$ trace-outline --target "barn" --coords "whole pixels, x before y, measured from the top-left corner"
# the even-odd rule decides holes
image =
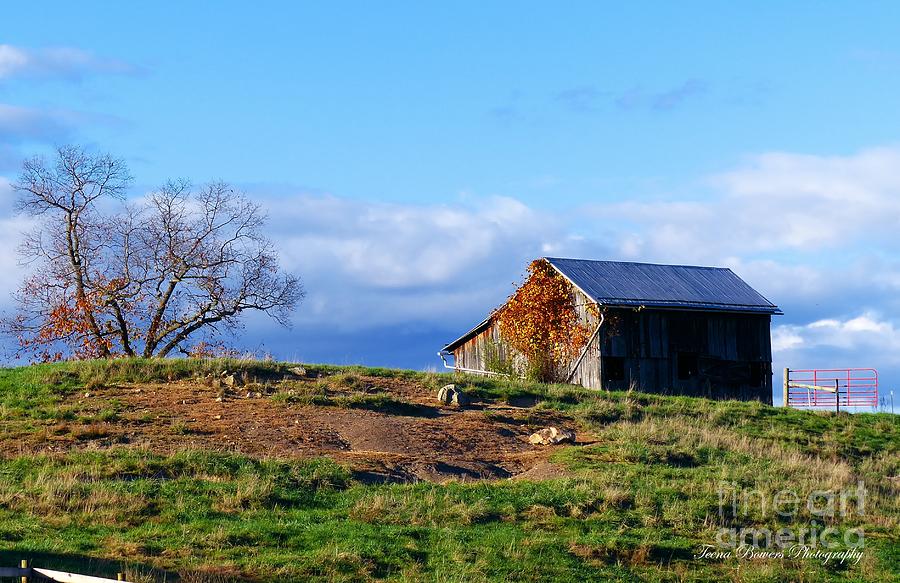
[[[541,258],[570,283],[579,319],[593,332],[584,347],[568,366],[566,380],[591,388],[621,390],[631,387],[648,392],[701,396],[722,399],[756,400],[772,404],[771,317],[783,312],[727,268],[556,258]],[[488,359],[494,350],[504,350],[496,312],[469,331],[444,347],[440,354],[447,367],[461,371],[490,374]]]

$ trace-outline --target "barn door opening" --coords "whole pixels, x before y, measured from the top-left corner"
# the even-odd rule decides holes
[[[699,373],[699,354],[692,352],[679,352],[677,356],[677,378],[680,380],[688,380],[696,378]]]
[[[606,356],[602,358],[602,369],[605,381],[610,381],[617,382],[626,380],[626,374],[625,359],[622,357],[616,357]]]

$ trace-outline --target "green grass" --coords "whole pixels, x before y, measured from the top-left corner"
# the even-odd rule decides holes
[[[83,568],[83,562],[72,557],[109,557],[187,576],[212,566],[219,573],[256,574],[267,580],[364,580],[369,578],[452,580],[653,580],[717,580],[737,575],[736,566],[691,562],[697,544],[714,536],[714,529],[703,525],[715,506],[715,496],[696,486],[714,478],[717,455],[693,468],[668,466],[665,457],[624,454],[623,460],[642,459],[620,465],[591,451],[576,454],[574,448],[560,453],[560,460],[570,459],[583,475],[567,480],[467,484],[363,486],[352,482],[346,470],[327,460],[288,462],[188,451],[167,458],[136,450],[16,458],[0,463],[0,547],[68,568]],[[830,580],[859,575],[801,563],[744,568],[744,580]],[[877,534],[869,524],[867,533],[877,553],[888,553],[889,533]],[[890,564],[874,555],[866,566],[888,581]]]
[[[897,417],[886,413],[834,414],[830,412],[808,411],[767,406],[757,402],[721,401],[690,397],[669,396],[632,392],[600,392],[569,385],[550,385],[481,377],[470,377],[465,379],[472,393],[483,399],[510,402],[520,398],[537,401],[539,407],[552,409],[568,414],[589,426],[601,426],[618,422],[635,422],[644,419],[683,418],[704,426],[723,428],[742,436],[770,440],[808,454],[839,457],[857,463],[887,450],[896,453],[900,447],[900,424]]]
[[[0,567],[27,556],[46,566],[110,575],[125,568],[132,578],[201,581],[249,578],[265,581],[488,581],[893,581],[900,563],[900,514],[896,476],[900,473],[900,421],[891,415],[817,413],[773,408],[759,404],[632,393],[602,393],[569,386],[355,367],[306,366],[311,375],[324,375],[318,382],[280,382],[271,399],[292,403],[365,408],[413,414],[418,406],[381,391],[372,392],[362,377],[400,378],[420,383],[430,392],[445,382],[457,382],[480,403],[529,401],[569,419],[573,426],[596,437],[592,445],[556,448],[552,461],[570,470],[571,478],[540,481],[503,481],[474,483],[365,485],[354,480],[351,470],[326,459],[300,460],[257,459],[219,452],[187,451],[166,455],[125,447],[47,455],[13,455],[0,460]],[[108,402],[88,410],[78,403],[89,385],[177,380],[230,371],[247,375],[248,382],[276,382],[291,365],[248,361],[165,361],[125,360],[0,369],[0,406],[5,440],[67,418],[91,421],[85,431],[102,431],[122,414],[120,403]],[[708,561],[693,558],[700,545],[713,544],[719,528],[804,526],[818,521],[839,529],[864,528],[866,538],[863,559],[856,565],[785,559]],[[744,504],[738,514],[720,518],[717,490],[723,483],[769,495],[786,488],[805,496],[815,490],[838,490],[853,487],[862,479],[868,491],[865,512],[823,521],[802,508],[794,518],[780,518],[757,503]]]

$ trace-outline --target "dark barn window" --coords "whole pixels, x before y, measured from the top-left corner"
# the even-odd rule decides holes
[[[679,380],[689,380],[696,377],[699,372],[699,359],[697,353],[680,352],[677,357],[677,375]]]
[[[750,385],[757,388],[762,386],[763,378],[763,364],[758,362],[750,364]]]
[[[620,357],[602,357],[602,369],[604,377],[608,381],[625,381],[625,359]]]

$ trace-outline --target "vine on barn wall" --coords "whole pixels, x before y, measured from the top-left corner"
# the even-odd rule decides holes
[[[485,370],[508,376],[516,376],[520,374],[515,357],[511,352],[508,346],[501,341],[488,341],[484,347],[484,360]]]
[[[545,260],[540,259],[532,262],[528,267],[528,276],[526,280],[494,315],[498,319],[501,337],[504,343],[524,357],[526,370],[520,371],[530,378],[543,381],[555,381],[564,380],[568,365],[586,345],[593,330],[579,320],[577,308],[575,289],[569,281],[563,277]],[[595,304],[590,304],[587,309],[595,317],[599,316]]]

